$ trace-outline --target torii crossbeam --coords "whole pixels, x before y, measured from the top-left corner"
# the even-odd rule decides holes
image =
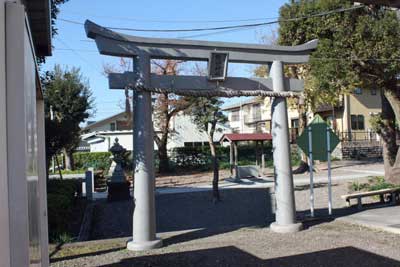
[[[118,89],[129,88],[135,90],[134,131],[135,180],[134,185],[135,208],[133,218],[133,239],[128,244],[128,250],[144,250],[159,247],[163,244],[156,236],[155,213],[155,184],[153,152],[153,134],[151,96],[151,92],[166,92],[182,95],[205,96],[222,96],[226,97],[241,96],[275,96],[272,111],[272,127],[274,166],[275,170],[276,222],[270,225],[273,231],[286,233],[300,230],[302,225],[296,222],[295,204],[289,138],[286,97],[298,95],[303,89],[302,81],[285,78],[283,70],[284,64],[298,64],[308,62],[310,53],[317,48],[317,39],[298,46],[271,46],[251,44],[187,40],[156,38],[148,38],[121,34],[95,24],[86,20],[85,29],[88,37],[94,39],[100,53],[106,55],[125,57],[131,57],[134,61],[134,68],[133,72],[109,74],[109,84],[111,89]],[[209,66],[209,76],[161,76],[150,73],[150,59],[162,59],[207,61]],[[270,79],[254,78],[226,77],[226,69],[229,62],[260,64],[271,64]],[[216,54],[219,58],[215,79],[210,69],[217,61],[213,59]]]

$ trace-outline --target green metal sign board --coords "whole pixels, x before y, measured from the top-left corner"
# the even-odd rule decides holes
[[[311,127],[312,137],[312,154],[314,160],[318,160],[327,161],[327,128],[329,127],[330,141],[330,151],[333,151],[340,142],[339,138],[330,128],[326,122],[317,114],[312,121],[299,137],[297,139],[297,144],[300,148],[305,154],[309,155],[309,134],[308,128]]]

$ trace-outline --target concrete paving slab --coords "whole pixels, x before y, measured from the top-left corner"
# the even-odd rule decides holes
[[[361,225],[367,227],[385,231],[393,233],[400,234],[400,206],[390,206],[388,207],[384,207],[372,209],[365,210],[351,215],[339,218],[337,220],[353,224]]]

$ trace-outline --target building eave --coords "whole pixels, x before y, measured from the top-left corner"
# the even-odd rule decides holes
[[[51,9],[49,0],[30,0],[25,2],[26,10],[29,22],[33,40],[37,56],[51,56],[52,45],[51,40],[52,35],[51,24]]]
[[[82,128],[82,130],[83,132],[88,131],[93,128],[96,127],[106,124],[110,122],[126,115],[126,112],[124,111],[122,112],[121,112],[112,116],[108,117],[93,123]]]

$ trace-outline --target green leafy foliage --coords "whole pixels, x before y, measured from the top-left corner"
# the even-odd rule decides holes
[[[86,169],[91,167],[95,169],[96,170],[103,170],[107,171],[108,170],[110,166],[112,161],[110,157],[113,155],[109,152],[76,152],[78,153],[73,153],[74,163],[75,161],[75,167],[78,169]]]
[[[71,218],[72,210],[73,209],[76,196],[79,190],[78,189],[79,185],[76,180],[58,180],[54,179],[49,181],[47,185],[47,192],[48,214],[49,237],[51,241],[55,241],[61,235],[66,233],[68,228],[68,222]]]
[[[173,166],[177,169],[188,170],[198,170],[203,171],[210,170],[212,165],[211,166],[212,159],[209,146],[200,146],[198,147],[186,147],[174,148],[171,152],[171,162]],[[239,161],[240,165],[255,165],[255,144],[250,144],[248,145],[238,145]],[[229,168],[229,147],[216,146],[216,153],[221,169],[225,169]],[[264,145],[264,153],[267,157],[265,158],[267,166],[272,166],[272,148],[270,143]]]
[[[342,0],[333,0],[329,1],[321,0],[311,1],[303,0],[289,2],[280,9],[280,16],[281,20],[279,32],[279,45],[298,45],[314,39],[319,39],[318,50],[312,54],[309,65],[297,68],[297,72],[300,68],[306,68],[306,82],[305,91],[307,103],[314,109],[323,103],[336,104],[341,94],[350,92],[356,87],[361,86],[367,88],[375,87],[380,88],[392,88],[400,66],[398,59],[400,55],[400,28],[395,12],[386,9],[374,7],[366,7],[350,11],[332,14],[321,17],[313,17],[301,20],[291,21],[282,21],[290,18],[308,16],[308,15],[341,8],[349,8],[354,4],[350,1]]]
[[[357,182],[352,182],[350,188],[353,191],[374,191],[383,189],[394,188],[397,186],[393,184],[386,182],[385,178],[383,177],[378,176],[374,177],[371,177],[368,181],[368,183],[360,183],[356,181]]]
[[[80,138],[80,124],[86,120],[91,115],[89,111],[92,107],[93,101],[87,80],[82,77],[79,69],[75,68],[63,70],[60,66],[56,65],[53,70],[46,73],[45,77],[42,77],[42,83],[44,87],[45,112],[46,134],[46,154],[49,160],[54,155],[59,154],[62,150],[71,151],[79,144]]]

